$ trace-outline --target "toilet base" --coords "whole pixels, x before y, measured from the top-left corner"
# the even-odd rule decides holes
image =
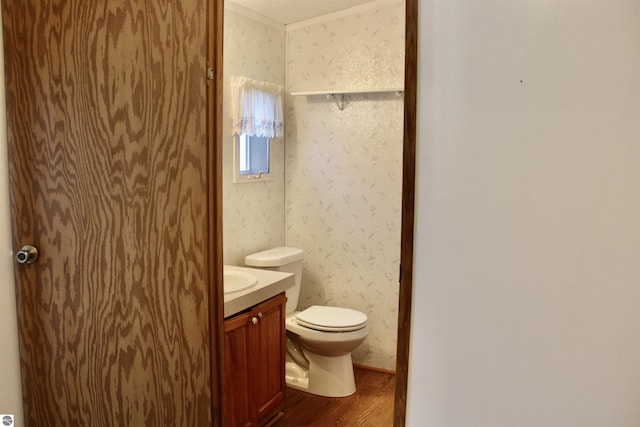
[[[287,361],[286,378],[286,383],[289,387],[316,395],[328,397],[345,397],[353,394],[356,390],[351,354],[336,356],[324,356],[316,354],[303,350],[305,356],[309,363],[309,367],[305,368],[298,365],[291,361]]]

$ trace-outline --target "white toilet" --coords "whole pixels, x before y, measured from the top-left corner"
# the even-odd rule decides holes
[[[364,340],[368,334],[367,315],[358,311],[345,308],[321,306],[314,306],[302,311],[296,311],[300,292],[304,251],[300,249],[287,247],[278,247],[247,256],[244,263],[248,266],[295,273],[295,286],[286,291],[287,300],[286,309],[287,352],[286,359],[286,382],[288,386],[317,395],[331,397],[342,397],[351,395],[356,391],[351,354]]]

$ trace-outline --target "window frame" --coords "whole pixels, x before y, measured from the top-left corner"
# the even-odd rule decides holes
[[[241,166],[240,168],[241,160],[241,138],[253,138],[244,133],[239,135],[234,135],[234,183],[243,183],[263,181],[272,181],[273,177],[271,171],[272,167],[271,158],[271,145],[274,138],[268,137],[263,137],[267,139],[267,157],[268,171],[252,174],[241,174]]]

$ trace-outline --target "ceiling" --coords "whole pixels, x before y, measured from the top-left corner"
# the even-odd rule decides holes
[[[232,0],[232,2],[256,12],[282,24],[289,24],[301,21],[363,4],[370,3],[375,0]]]

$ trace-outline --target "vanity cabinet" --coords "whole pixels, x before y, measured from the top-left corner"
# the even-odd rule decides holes
[[[224,404],[225,414],[225,427],[254,426],[267,424],[281,416],[280,405],[284,398],[285,390],[285,310],[286,298],[284,292],[230,318],[225,320],[225,400]]]

